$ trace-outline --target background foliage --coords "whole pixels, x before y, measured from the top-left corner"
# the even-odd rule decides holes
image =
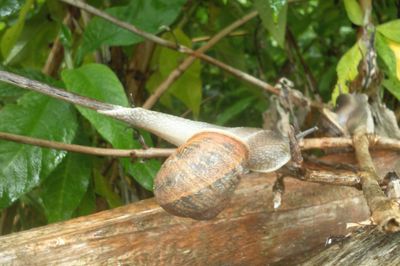
[[[311,98],[320,97],[326,102],[334,100],[340,88],[348,92],[348,82],[356,78],[363,53],[356,44],[360,34],[359,29],[363,16],[359,3],[355,0],[338,1],[232,0],[203,1],[183,0],[89,0],[88,3],[143,30],[196,49],[223,28],[253,10],[257,10],[259,15],[213,47],[208,54],[232,66],[273,84],[282,76],[292,79],[298,89]],[[3,0],[0,4],[0,68],[106,102],[127,106],[141,105],[150,94],[182,61],[186,55],[154,45],[134,34],[101,19],[64,5],[59,0]],[[152,181],[161,164],[160,159],[140,160],[101,158],[0,141],[0,187],[1,233],[3,234],[102,210],[151,196]],[[169,145],[145,132],[128,128],[123,124],[100,115],[95,112],[1,83],[0,88],[0,131],[67,143],[120,148],[140,148],[144,145],[163,147]],[[153,109],[177,115],[223,125],[262,126],[262,114],[268,106],[268,96],[260,90],[212,65],[196,61],[168,90]],[[391,108],[397,110],[400,90],[400,4],[395,1],[374,1],[372,19],[377,28],[375,39],[379,65],[384,74],[382,97]],[[58,44],[64,51],[59,64],[50,71],[45,67]]]

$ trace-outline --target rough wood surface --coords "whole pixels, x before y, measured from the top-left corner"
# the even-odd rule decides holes
[[[311,251],[322,248],[327,238],[332,235],[346,234],[346,223],[364,220],[369,217],[369,211],[361,191],[354,188],[301,182],[290,178],[285,179],[286,191],[282,198],[282,205],[276,212],[273,208],[273,196],[271,191],[275,178],[274,174],[264,175],[252,174],[243,178],[241,183],[233,198],[229,207],[213,220],[200,222],[172,216],[163,211],[152,199],[60,223],[0,237],[0,265],[97,265],[101,264],[160,265],[262,265],[274,263],[296,264],[305,258]],[[398,159],[398,155],[380,156],[376,166],[382,172],[392,169]],[[337,159],[350,161],[351,156],[340,155]]]
[[[336,243],[314,257],[310,259],[302,265],[307,266],[322,265],[326,266],[335,265],[400,265],[400,244],[400,233],[388,234],[382,232],[375,228],[365,227],[367,228],[361,228],[351,235],[350,237]]]
[[[271,189],[274,178],[256,175],[245,177],[232,202],[231,207],[227,209],[213,221],[197,222],[189,219],[177,218],[166,213],[151,199],[112,210],[0,238],[0,264],[13,263],[17,265],[40,265],[55,264],[60,265],[89,264],[105,264],[130,263],[134,265],[194,265],[249,264],[253,265],[277,261],[289,256],[296,256],[323,244],[330,234],[345,234],[345,223],[363,220],[368,217],[368,210],[361,192],[351,188],[305,183],[294,180],[286,180],[287,191],[284,195],[281,209],[275,212],[272,208],[272,196]]]

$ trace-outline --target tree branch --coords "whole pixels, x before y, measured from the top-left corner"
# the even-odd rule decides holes
[[[363,192],[371,212],[371,216],[375,223],[378,224],[381,229],[386,232],[395,232],[400,231],[400,212],[399,205],[394,200],[387,197],[379,186],[381,180],[376,171],[369,151],[369,141],[367,135],[363,133],[355,133],[353,137],[354,148],[356,153],[356,157],[361,170],[359,174]]]

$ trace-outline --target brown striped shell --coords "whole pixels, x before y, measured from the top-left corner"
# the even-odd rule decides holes
[[[225,207],[228,203],[232,194],[240,180],[241,175],[247,171],[248,150],[247,145],[234,137],[225,135],[218,132],[202,132],[195,135],[185,144],[179,147],[177,151],[168,158],[163,165],[157,175],[154,184],[154,192],[157,202],[168,212],[177,216],[188,217],[199,220],[211,219],[218,215]]]

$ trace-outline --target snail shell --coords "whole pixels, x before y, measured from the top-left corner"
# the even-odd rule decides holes
[[[247,172],[248,150],[248,146],[234,136],[226,135],[220,132],[200,132],[189,139],[187,143],[179,147],[178,150],[167,159],[156,176],[154,187],[154,192],[157,202],[168,212],[177,216],[188,217],[199,220],[211,219],[218,215],[218,213],[224,209],[228,203],[232,194],[239,182],[241,175]]]

